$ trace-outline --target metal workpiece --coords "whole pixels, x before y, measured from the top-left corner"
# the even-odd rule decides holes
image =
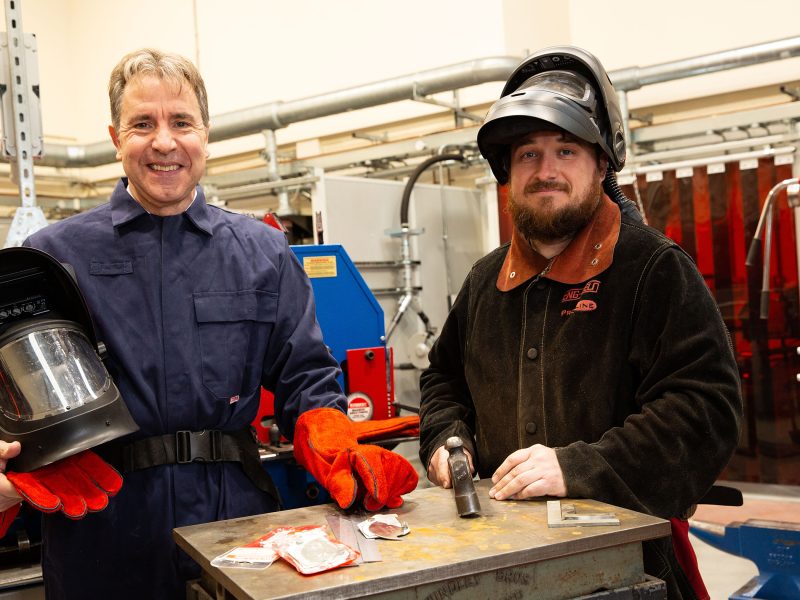
[[[344,515],[335,505],[330,504],[175,529],[173,534],[178,544],[224,592],[224,597],[241,600],[268,599],[303,600],[337,598],[458,599],[536,598],[545,600],[571,598],[594,593],[597,589],[616,590],[652,584],[643,572],[641,542],[670,535],[670,523],[661,519],[589,500],[571,500],[579,513],[613,512],[620,519],[620,526],[604,527],[547,528],[546,501],[495,501],[488,497],[491,481],[478,481],[475,489],[483,504],[481,519],[460,519],[453,509],[452,491],[436,487],[417,490],[405,496],[403,506],[391,511],[410,527],[410,533],[399,540],[375,540],[382,560],[304,577],[282,559],[265,570],[211,568],[210,561],[224,552],[253,540],[280,526],[325,525],[328,517]],[[655,592],[647,598],[665,598],[663,581]]]
[[[592,513],[578,512],[573,503],[563,503],[557,499],[552,501],[547,501],[548,527],[603,526],[619,525],[619,520],[613,512]]]
[[[449,454],[448,459],[448,465],[451,477],[451,482],[457,511],[460,517],[479,517],[481,509],[470,468],[468,459],[463,447],[463,442],[460,437],[454,436],[446,440],[445,447]]]

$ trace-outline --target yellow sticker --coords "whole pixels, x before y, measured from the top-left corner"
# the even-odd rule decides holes
[[[307,256],[303,257],[303,267],[309,278],[333,277],[337,277],[336,257],[335,256]]]

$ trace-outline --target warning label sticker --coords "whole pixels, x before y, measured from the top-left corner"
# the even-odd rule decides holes
[[[348,399],[348,409],[347,413],[349,418],[353,421],[360,422],[369,420],[373,414],[373,406],[371,401],[365,394],[352,394]]]
[[[303,267],[309,278],[336,277],[337,273],[336,256],[307,256],[303,257]]]

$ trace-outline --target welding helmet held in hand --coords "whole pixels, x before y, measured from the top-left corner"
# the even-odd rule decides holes
[[[617,95],[604,68],[596,57],[584,50],[570,45],[543,49],[526,58],[509,77],[500,97],[489,110],[477,136],[478,145],[482,155],[487,159],[494,174],[500,184],[508,182],[509,146],[523,136],[538,130],[558,127],[591,144],[597,144],[607,156],[614,171],[620,171],[624,165],[626,154],[623,120]]]
[[[0,439],[8,442],[21,441],[21,454],[10,461],[9,470],[29,471],[138,430],[98,353],[99,347],[87,305],[75,281],[66,268],[48,254],[31,248],[15,247],[0,250]]]

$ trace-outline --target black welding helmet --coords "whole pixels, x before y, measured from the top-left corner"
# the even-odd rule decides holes
[[[22,453],[9,462],[9,470],[29,471],[132,432],[138,429],[99,356],[100,349],[86,303],[74,279],[62,264],[46,253],[30,248],[15,247],[0,250],[0,440],[22,442]]]
[[[508,176],[509,147],[513,142],[534,131],[556,127],[564,130],[589,143],[599,145],[615,171],[621,170],[624,165],[626,153],[623,123],[617,95],[604,68],[595,56],[577,47],[562,46],[543,49],[526,58],[510,76],[499,99],[490,108],[477,136],[478,146],[500,184],[507,183]]]

